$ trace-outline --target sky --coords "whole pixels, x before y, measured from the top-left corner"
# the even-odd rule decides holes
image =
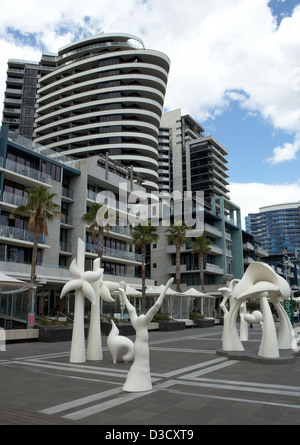
[[[181,108],[183,114],[189,114],[205,128],[205,135],[212,135],[227,149],[230,187],[230,199],[241,208],[242,220],[249,213],[257,213],[262,206],[300,201],[300,0],[84,0],[52,0],[48,3],[44,0],[0,0],[0,97],[4,95],[7,63],[10,58],[39,61],[43,52],[57,53],[58,49],[73,41],[103,32],[107,33],[122,32],[132,34],[142,39],[146,48],[163,52],[171,59],[171,65],[165,102],[165,111]],[[0,99],[0,112],[2,116],[2,100]]]

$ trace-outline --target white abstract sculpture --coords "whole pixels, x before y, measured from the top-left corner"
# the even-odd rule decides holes
[[[112,328],[107,338],[107,345],[109,349],[113,359],[113,363],[116,364],[118,354],[122,352],[125,353],[122,357],[123,361],[127,363],[132,361],[134,357],[134,345],[132,341],[128,338],[124,336],[119,336],[119,330],[112,319]]]
[[[70,363],[81,363],[86,361],[85,352],[84,318],[84,301],[85,297],[89,299],[94,306],[96,301],[96,297],[94,289],[91,284],[100,279],[101,274],[101,270],[91,271],[84,272],[84,263],[85,243],[80,239],[78,239],[77,256],[77,263],[75,258],[70,265],[70,274],[74,279],[65,284],[61,292],[60,298],[62,298],[70,291],[75,290],[74,316],[72,336],[70,358]]]
[[[247,341],[248,339],[248,324],[246,320],[245,319],[247,309],[246,306],[246,302],[243,302],[240,307],[240,340],[243,341]]]
[[[235,279],[230,282],[230,287],[228,288],[224,287],[219,289],[223,297],[223,299],[220,306],[223,311],[224,315],[224,322],[222,339],[223,343],[223,347],[222,347],[224,351],[244,351],[244,348],[238,334],[236,323],[236,319],[239,309],[239,305],[237,301],[232,299],[232,292],[234,287],[240,280]],[[229,300],[229,311],[226,304]]]
[[[152,385],[150,372],[149,351],[148,338],[149,340],[148,325],[161,306],[166,292],[173,282],[173,278],[170,279],[154,305],[149,309],[147,313],[137,316],[135,307],[128,300],[124,289],[119,289],[120,295],[120,300],[124,301],[130,316],[131,323],[136,332],[136,339],[134,345],[134,361],[130,369],[125,383],[122,389],[128,392],[135,392],[148,391],[152,389]]]
[[[109,282],[103,282],[103,276],[104,270],[100,268],[100,258],[96,258],[93,263],[93,267],[94,271],[100,270],[101,274],[99,280],[93,283],[93,287],[95,292],[95,304],[91,306],[91,311],[89,331],[87,347],[87,351],[86,358],[90,361],[94,361],[103,360],[103,356],[101,334],[100,307],[100,298],[107,302],[115,302],[115,300],[111,297],[110,290],[118,290],[119,284],[114,282],[113,285]]]
[[[230,288],[221,288],[220,290],[224,298],[221,306],[224,312],[223,350],[228,351],[241,351],[245,350],[237,333],[236,318],[241,305],[248,299],[260,299],[263,315],[262,333],[262,338],[258,355],[267,358],[279,358],[279,345],[292,349],[292,343],[294,339],[293,330],[286,314],[279,302],[281,298],[286,299],[290,297],[290,288],[287,282],[281,277],[267,264],[258,262],[254,262],[249,266],[241,280],[236,280],[232,283]],[[269,304],[268,299],[274,304],[279,314],[282,323],[280,336],[280,342],[277,338],[276,330],[274,321]],[[225,302],[229,297],[232,303],[229,312],[225,306]],[[246,321],[250,319],[247,315]]]
[[[248,313],[244,315],[244,319],[247,323],[252,324],[260,324],[262,327],[263,321],[263,314],[259,311],[253,311],[253,313]]]
[[[278,314],[280,323],[280,327],[278,335],[278,345],[279,349],[284,349],[282,350],[290,349],[294,349],[295,335],[294,330],[291,323],[287,313],[284,308],[280,303],[280,297],[276,296],[270,297],[270,301],[274,306]]]

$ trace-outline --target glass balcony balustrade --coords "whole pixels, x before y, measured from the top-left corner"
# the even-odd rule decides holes
[[[8,238],[17,240],[21,241],[34,242],[34,233],[31,231],[24,229],[12,227],[4,225],[0,225],[0,237]],[[38,244],[42,244],[47,245],[48,243],[48,237],[39,235]]]

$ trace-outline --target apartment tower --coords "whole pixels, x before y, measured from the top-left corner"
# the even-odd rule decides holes
[[[35,105],[33,140],[59,153],[78,158],[101,154],[108,155],[111,160],[120,162],[127,167],[132,167],[135,174],[139,176],[147,190],[158,190],[158,134],[166,90],[170,62],[168,57],[161,52],[146,49],[141,39],[129,34],[101,34],[74,42],[60,49],[57,54],[43,54],[40,64],[24,63],[17,66],[15,61],[9,61],[9,65],[3,122],[10,124],[10,130],[20,130],[19,119],[22,114],[25,90],[25,74],[31,74],[30,108],[27,113],[32,115],[32,105]],[[10,111],[9,116],[7,109],[15,110],[16,105],[20,106],[18,113]],[[31,137],[29,128],[24,136]],[[7,103],[8,99],[19,101]]]

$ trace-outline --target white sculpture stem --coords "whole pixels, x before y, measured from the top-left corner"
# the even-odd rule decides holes
[[[237,327],[237,316],[239,312],[240,306],[242,302],[240,301],[232,300],[230,310],[226,316],[226,320],[224,319],[223,349],[226,351],[244,351],[244,347],[241,342],[238,332]]]
[[[94,289],[91,284],[100,279],[101,274],[101,270],[84,272],[85,243],[78,237],[77,256],[77,262],[74,258],[70,266],[70,272],[73,279],[67,282],[64,286],[61,292],[60,298],[63,298],[69,291],[75,291],[74,314],[73,330],[72,335],[70,358],[70,363],[81,363],[86,361],[85,354],[85,343],[84,320],[84,307],[85,297],[89,299],[92,304],[95,304],[96,297]]]
[[[91,305],[91,310],[89,331],[87,347],[87,353],[86,358],[90,361],[94,361],[103,360],[102,344],[101,333],[100,308],[100,280],[96,281],[98,282],[93,283],[93,286],[95,293],[96,300],[94,305]],[[93,261],[93,270],[95,271],[100,269],[100,257]],[[101,273],[103,274],[103,269],[101,269]]]
[[[284,308],[280,303],[280,297],[271,300],[279,316],[280,323],[280,327],[278,335],[278,345],[279,349],[293,349],[293,345],[295,340],[295,334],[289,318]]]
[[[244,301],[240,307],[240,340],[243,341],[247,341],[249,336],[248,333],[248,323],[246,322],[244,317],[247,312],[246,303],[246,301]]]
[[[74,316],[72,336],[70,355],[70,363],[81,363],[86,361],[85,352],[85,343],[84,320],[84,297],[80,288],[78,291],[77,289],[75,294],[74,311]]]
[[[127,376],[126,382],[123,387],[123,391],[132,392],[148,391],[152,389],[152,385],[150,372],[149,349],[148,341],[149,337],[148,329],[148,325],[151,321],[159,309],[163,301],[166,292],[173,282],[173,278],[168,281],[168,282],[163,291],[153,306],[148,311],[144,316],[144,314],[137,316],[135,307],[130,303],[123,289],[119,289],[120,297],[125,303],[130,316],[131,323],[136,332],[136,339],[134,345],[134,354],[135,358]]]
[[[262,292],[261,297],[261,304],[263,312],[263,319],[264,321],[262,327],[262,338],[260,347],[258,355],[267,358],[279,358],[279,350],[275,326],[274,321],[272,314],[267,297],[269,292]]]
[[[75,291],[74,312],[74,316],[72,336],[70,355],[70,359],[69,359],[71,363],[81,363],[86,361],[85,350],[85,339],[84,316],[84,307],[85,299],[81,288]],[[85,246],[84,242],[80,239],[78,239],[77,248],[77,266],[79,270],[84,271],[84,254]]]

